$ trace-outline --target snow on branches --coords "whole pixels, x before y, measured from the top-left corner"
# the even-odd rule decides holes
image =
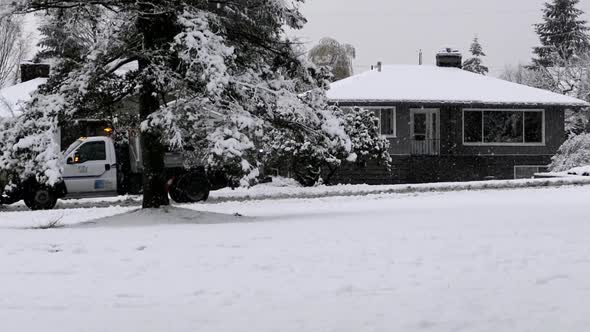
[[[327,68],[318,68],[300,56],[299,45],[286,37],[285,28],[301,28],[305,21],[298,8],[302,0],[247,0],[236,2],[183,1],[179,2],[160,1],[126,2],[105,0],[96,2],[66,0],[49,2],[25,1],[22,10],[49,9],[50,15],[78,10],[76,20],[51,20],[54,26],[65,25],[59,32],[80,31],[66,27],[86,19],[98,28],[92,38],[83,40],[75,52],[53,52],[57,62],[48,85],[30,106],[27,118],[46,119],[44,127],[54,131],[58,122],[83,117],[114,118],[120,127],[138,127],[171,148],[185,153],[187,167],[202,165],[213,171],[221,171],[234,182],[246,185],[255,182],[262,170],[276,160],[289,161],[289,166],[293,171],[309,170],[314,182],[324,166],[337,167],[345,161],[354,161],[359,157],[386,154],[386,143],[367,122],[366,114],[358,116],[346,115],[327,101],[330,74]],[[37,138],[26,145],[32,159],[53,164],[58,154],[43,154],[51,144],[50,140]],[[122,109],[116,105],[140,96],[139,110]],[[45,98],[59,98],[49,113],[42,113]],[[9,156],[4,162],[19,165],[25,160]],[[32,173],[34,168],[47,170],[55,168],[31,164],[25,168]],[[133,61],[139,65],[122,73],[121,69]],[[24,121],[18,128],[24,129],[33,124]],[[123,120],[134,113],[136,122]],[[59,45],[48,39],[46,45]]]
[[[8,171],[19,175],[22,180],[33,177],[40,183],[45,183],[53,185],[60,181],[63,167],[59,144],[57,139],[58,127],[57,115],[63,106],[64,99],[59,95],[44,95],[36,94],[27,107],[27,112],[18,118],[0,119],[0,145],[2,152],[0,156],[0,169]]]
[[[552,158],[552,162],[550,166],[550,170],[557,172],[567,171],[575,167],[586,166],[590,165],[590,134],[581,134],[569,138],[559,149],[556,155]]]
[[[181,67],[185,67],[183,80],[188,84],[195,84],[204,83],[208,94],[219,94],[227,84],[230,78],[227,69],[226,61],[231,59],[233,55],[234,49],[225,45],[222,37],[214,33],[209,23],[213,18],[211,14],[201,11],[193,11],[185,10],[178,19],[178,23],[182,28],[182,32],[175,37],[172,49],[177,52],[179,58],[182,62]]]

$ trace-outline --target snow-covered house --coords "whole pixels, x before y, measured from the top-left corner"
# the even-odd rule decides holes
[[[0,90],[0,118],[9,118],[18,117],[23,111],[23,104],[31,99],[31,94],[37,90],[39,86],[46,83],[47,78],[36,78],[31,80],[11,86],[1,89]]]
[[[391,172],[378,165],[349,165],[339,175],[337,180],[343,182],[387,183],[408,183],[442,181],[463,181],[487,179],[502,179],[530,177],[534,173],[544,169],[565,139],[564,126],[564,111],[569,108],[588,107],[588,103],[578,99],[461,70],[461,57],[459,53],[450,52],[437,55],[437,66],[397,65],[385,66],[333,83],[327,96],[333,103],[346,108],[358,107],[372,109],[380,120],[381,133],[391,141],[390,151],[393,160]]]
[[[20,116],[22,114],[24,104],[31,99],[31,96],[41,85],[46,83],[50,70],[50,66],[46,64],[42,64],[25,62],[20,65],[21,83],[0,89],[0,118],[12,118]]]

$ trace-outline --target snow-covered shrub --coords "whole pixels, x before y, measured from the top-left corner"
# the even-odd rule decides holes
[[[330,142],[313,135],[308,136],[303,140],[299,140],[295,137],[289,136],[282,136],[271,144],[265,165],[274,169],[288,170],[292,177],[305,186],[314,186],[321,180],[326,184],[330,184],[331,178],[345,162],[353,162],[361,165],[370,160],[380,162],[389,168],[390,157],[388,151],[389,141],[380,134],[378,126],[378,120],[372,111],[357,109],[346,113],[336,107],[332,107],[333,116],[341,121],[342,130],[350,139],[350,150],[346,148],[334,149]]]
[[[352,112],[347,112],[342,115],[344,119],[344,127],[352,142],[352,154],[348,161],[357,163],[358,165],[362,165],[371,160],[382,164],[389,169],[391,158],[388,152],[390,141],[381,135],[378,124],[378,119],[372,111],[365,109],[355,108]],[[340,165],[339,163],[336,168],[331,165],[327,165],[324,175],[324,181],[329,185],[331,178],[338,169]]]
[[[352,143],[352,150],[356,157],[356,162],[364,162],[368,160],[375,159],[383,162],[389,165],[390,157],[388,151],[390,145],[389,140],[382,136],[379,129],[378,119],[372,111],[365,109],[355,108],[353,112],[346,113],[344,116],[345,128],[346,133],[350,136]]]
[[[58,112],[63,106],[63,99],[57,95],[44,95],[36,94],[32,101],[27,108],[27,112],[18,118],[0,119],[0,169],[13,174],[18,174],[22,180],[33,177],[38,182],[53,185],[60,181],[63,167],[59,144],[57,140],[58,124]]]
[[[590,109],[584,109],[582,110],[566,110],[565,115],[565,129],[568,137],[572,137],[572,136],[590,132]]]
[[[573,168],[588,165],[590,165],[590,134],[579,134],[581,135],[574,136],[568,139],[559,149],[556,155],[552,158],[552,162],[550,166],[550,170],[557,172],[567,171]]]

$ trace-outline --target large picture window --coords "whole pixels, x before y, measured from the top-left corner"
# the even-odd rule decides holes
[[[471,109],[463,111],[463,138],[465,144],[482,144],[486,145],[503,144],[509,145],[520,144],[544,144],[544,110],[497,110]]]
[[[392,137],[396,136],[396,108],[370,108],[374,113],[378,119],[380,131],[381,135]]]

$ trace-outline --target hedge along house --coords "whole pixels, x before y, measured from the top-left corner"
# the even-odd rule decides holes
[[[437,55],[437,66],[424,66],[402,65],[384,66],[378,65],[376,69],[333,83],[327,95],[331,102],[345,108],[363,108],[373,110],[380,120],[379,126],[382,134],[390,140],[390,153],[392,157],[392,167],[390,171],[376,164],[346,166],[337,175],[334,181],[346,183],[410,183],[525,178],[545,169],[565,139],[564,120],[564,111],[569,108],[577,108],[590,106],[584,101],[551,92],[468,72],[461,69],[462,58],[458,52],[447,50]]]

